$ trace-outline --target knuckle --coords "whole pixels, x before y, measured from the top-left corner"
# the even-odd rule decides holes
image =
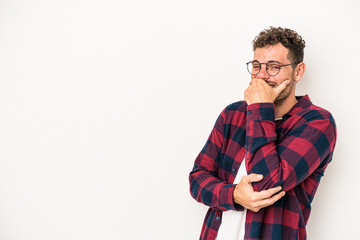
[[[239,184],[242,183],[242,184],[246,182],[246,178],[244,177],[240,180]]]
[[[275,193],[273,191],[267,191],[265,194],[266,199],[267,198],[269,198]]]
[[[268,190],[264,193],[269,197],[275,193],[275,190],[271,189],[269,190]]]
[[[273,202],[276,202],[277,201],[282,197],[281,194],[277,194],[279,195],[275,196]]]

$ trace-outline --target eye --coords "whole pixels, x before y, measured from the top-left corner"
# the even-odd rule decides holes
[[[270,64],[268,67],[268,69],[275,70],[279,70],[280,68],[281,67],[277,64]]]
[[[253,63],[252,65],[253,69],[257,70],[261,68],[261,65],[258,63]]]

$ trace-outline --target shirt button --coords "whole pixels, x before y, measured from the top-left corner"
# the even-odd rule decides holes
[[[247,113],[250,115],[252,112],[249,110]]]
[[[232,172],[236,172],[236,169],[234,168],[233,167]]]
[[[218,216],[217,215],[216,220],[220,220],[220,217]]]

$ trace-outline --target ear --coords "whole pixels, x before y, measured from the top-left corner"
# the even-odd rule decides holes
[[[296,82],[300,81],[302,77],[305,72],[306,68],[306,66],[304,62],[299,63],[297,66],[296,66],[294,78]]]

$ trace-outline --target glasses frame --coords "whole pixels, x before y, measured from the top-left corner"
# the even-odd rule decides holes
[[[280,62],[276,61],[270,61],[266,63],[260,63],[260,62],[256,60],[252,60],[252,61],[246,63],[248,72],[252,75],[257,75],[261,70],[262,64],[265,64],[266,66],[266,70],[267,74],[269,74],[271,76],[276,76],[280,72],[282,67],[288,66],[301,63],[302,62],[295,62],[288,64],[280,64]],[[268,70],[268,64],[270,63],[275,63],[279,64],[279,71],[274,75],[269,73]],[[255,63],[253,62],[256,62],[260,64],[260,68],[258,72],[255,74],[251,73],[249,69],[249,64]]]

